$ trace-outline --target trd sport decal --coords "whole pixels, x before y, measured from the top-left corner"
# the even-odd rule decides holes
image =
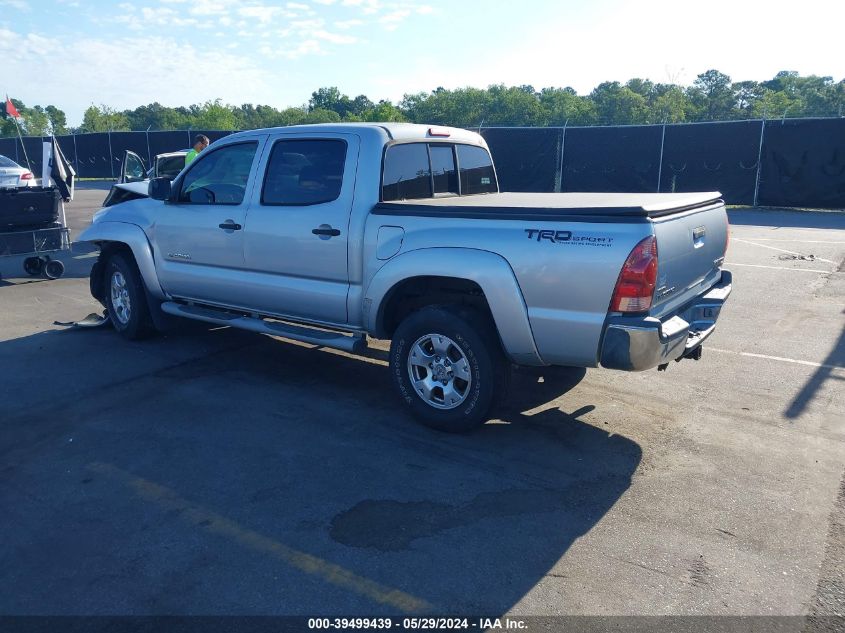
[[[546,241],[556,244],[587,246],[609,247],[612,246],[613,238],[609,237],[583,234],[574,233],[567,230],[535,229],[523,229],[529,239],[537,242]]]

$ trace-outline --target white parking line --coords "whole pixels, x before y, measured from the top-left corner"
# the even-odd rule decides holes
[[[803,256],[803,254],[796,252],[771,246],[762,244],[758,244],[752,241],[742,239],[738,238],[735,238],[734,241],[757,246],[759,247],[777,251],[798,256]],[[822,258],[818,257],[814,257],[812,261],[820,261],[836,265],[836,262]]]
[[[793,268],[778,266],[772,266],[751,264],[747,264],[732,262],[726,262],[724,266],[740,266],[780,270],[804,272],[809,272],[827,274],[837,272],[834,270],[809,269],[805,268]]]
[[[797,240],[773,238],[766,238],[750,237],[745,239],[749,240],[760,241],[780,242],[791,243],[799,243],[822,244],[827,244],[840,245],[845,244],[845,241],[812,240]]]
[[[707,351],[712,351],[729,354],[777,361],[803,365],[819,368],[836,369],[845,370],[844,366],[826,364],[814,362],[760,354],[720,349],[719,348],[707,347]]]

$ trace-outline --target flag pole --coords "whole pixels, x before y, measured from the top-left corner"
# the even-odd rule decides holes
[[[16,119],[13,117],[23,151],[27,164],[27,168],[32,172],[32,167],[30,163],[22,137],[21,132]]]
[[[22,149],[27,163],[27,168],[32,172],[32,167],[27,154],[24,142],[23,141],[20,129],[18,124],[17,117],[13,116],[10,118],[12,118],[16,128],[21,144]],[[10,102],[8,95],[6,95],[6,101]]]

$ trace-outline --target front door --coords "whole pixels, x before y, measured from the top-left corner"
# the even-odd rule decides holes
[[[175,297],[226,306],[243,306],[244,296],[241,274],[244,267],[243,248],[243,228],[250,198],[249,193],[255,182],[255,168],[264,142],[262,138],[219,146],[202,152],[182,178],[175,180],[171,201],[163,205],[152,229],[156,262],[160,281],[164,290]]]
[[[359,138],[354,134],[316,133],[308,138],[279,136],[269,145],[259,170],[264,180],[256,185],[246,220],[244,234],[244,256],[246,266],[250,271],[256,311],[321,322],[342,324],[348,322],[346,305],[349,283],[347,254],[349,225],[357,168]]]
[[[139,182],[145,180],[146,176],[144,162],[138,154],[129,150],[125,150],[123,159],[121,165],[121,170],[118,183],[126,183]]]

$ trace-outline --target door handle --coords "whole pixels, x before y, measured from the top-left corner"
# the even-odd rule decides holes
[[[220,229],[227,230],[241,230],[243,226],[231,220],[227,220],[227,221],[218,225]]]
[[[332,228],[327,225],[321,225],[321,227],[316,228],[312,229],[312,233],[319,236],[338,236],[342,233],[340,230]]]

